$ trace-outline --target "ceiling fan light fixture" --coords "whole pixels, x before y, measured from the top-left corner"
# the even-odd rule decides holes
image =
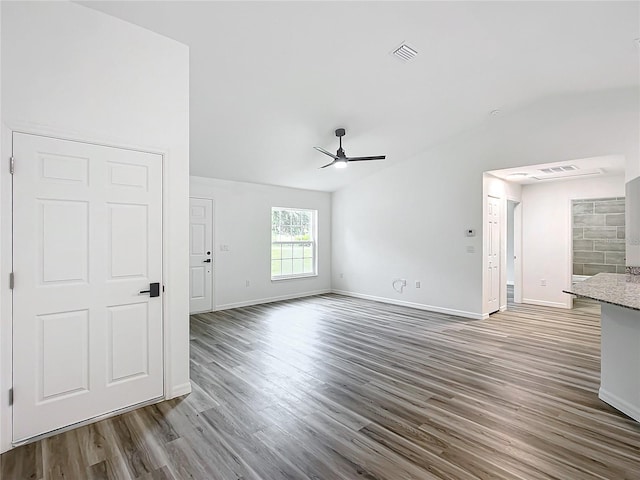
[[[344,128],[339,128],[334,132],[339,139],[339,147],[335,155],[334,154],[320,147],[312,147],[316,150],[332,158],[333,161],[319,168],[323,169],[334,165],[337,168],[346,168],[349,161],[362,161],[383,160],[387,157],[385,155],[353,157],[347,157],[342,147],[342,138],[346,133]]]

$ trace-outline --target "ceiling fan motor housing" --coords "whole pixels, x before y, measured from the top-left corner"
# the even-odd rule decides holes
[[[386,156],[385,155],[362,157],[347,157],[345,152],[342,147],[342,138],[346,132],[344,128],[339,128],[335,130],[335,134],[339,139],[339,147],[335,155],[319,147],[313,147],[318,151],[333,158],[333,162],[330,163],[319,168],[325,168],[334,165],[339,168],[342,168],[346,166],[348,162],[353,161],[385,160]]]

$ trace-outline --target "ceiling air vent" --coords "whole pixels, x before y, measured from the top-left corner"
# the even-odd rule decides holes
[[[527,178],[541,181],[546,180],[559,180],[580,177],[584,177],[605,174],[604,170],[599,168],[589,169],[578,169],[577,167],[573,167],[573,169],[558,171],[554,169],[559,167],[555,167],[552,169],[545,169],[540,171],[550,171],[553,173],[547,173],[540,175],[534,175]]]
[[[542,172],[547,175],[552,174],[568,172],[578,170],[578,167],[577,167],[573,165],[567,165],[563,166],[560,166],[541,169],[539,170]]]
[[[392,52],[392,55],[404,62],[408,62],[415,58],[418,53],[416,50],[405,43],[403,43]]]

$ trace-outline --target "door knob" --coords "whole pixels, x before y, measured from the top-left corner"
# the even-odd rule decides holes
[[[150,283],[149,288],[149,290],[143,290],[138,293],[140,294],[144,294],[148,293],[150,297],[159,297],[160,293],[160,285],[157,281],[156,283]]]
[[[211,263],[211,259],[206,259],[202,262],[205,263]]]

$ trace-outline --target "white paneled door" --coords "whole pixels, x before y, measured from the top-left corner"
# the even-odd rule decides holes
[[[211,311],[213,307],[213,293],[212,289],[213,271],[213,203],[212,199],[190,198],[190,312],[194,313]]]
[[[47,432],[163,396],[163,340],[161,295],[162,269],[162,157],[158,155],[32,135],[13,133],[15,168],[13,180],[13,258],[15,277],[13,297],[14,407],[14,442],[19,442]]]
[[[488,269],[487,274],[488,275],[487,282],[487,298],[488,312],[492,313],[499,310],[500,292],[500,199],[489,195],[487,198],[487,260]]]

